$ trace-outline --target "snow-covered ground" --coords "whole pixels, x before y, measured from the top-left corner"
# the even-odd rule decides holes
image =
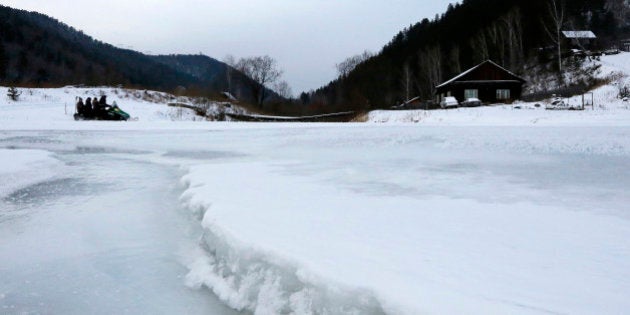
[[[179,107],[168,107],[167,103],[190,103],[194,100],[184,97],[178,97],[162,92],[105,87],[95,88],[85,88],[69,87],[54,89],[46,89],[30,88],[18,89],[21,94],[17,102],[11,101],[6,95],[7,88],[0,87],[0,128],[5,129],[23,129],[26,123],[29,129],[90,129],[100,123],[76,124],[67,124],[73,120],[75,109],[76,98],[81,97],[84,101],[88,98],[98,98],[102,95],[106,95],[108,104],[115,102],[135,120],[135,124],[125,124],[127,128],[163,128],[177,128],[178,122],[206,122],[206,118],[197,116],[193,110]],[[245,110],[235,105],[223,106],[224,103],[208,102],[208,116],[216,116],[223,112],[245,113]],[[105,122],[104,126],[111,126],[111,122]]]
[[[630,193],[630,123],[627,105],[616,99],[616,87],[612,85],[596,89],[594,111],[546,111],[531,104],[429,112],[375,112],[370,121],[390,124],[275,124],[215,123],[172,119],[167,105],[109,96],[139,121],[123,122],[76,122],[63,109],[73,103],[78,89],[36,90],[21,103],[0,102],[0,275],[0,313],[74,313],[196,313],[231,314],[229,309],[260,314],[621,314],[630,309]],[[624,71],[620,65],[628,54],[603,58],[609,68]]]
[[[366,121],[374,123],[417,123],[426,125],[483,126],[491,125],[496,126],[608,126],[612,125],[625,126],[630,125],[630,102],[618,98],[620,86],[630,86],[630,53],[622,53],[618,55],[602,56],[599,69],[596,77],[610,79],[611,83],[598,88],[592,91],[593,95],[585,94],[585,102],[595,106],[586,106],[586,111],[547,111],[545,102],[527,103],[519,102],[509,105],[503,104],[474,108],[460,108],[449,110],[435,110],[427,111],[423,110],[403,111],[374,111],[369,113]],[[565,100],[568,104],[577,107],[583,104],[582,95],[569,98]]]

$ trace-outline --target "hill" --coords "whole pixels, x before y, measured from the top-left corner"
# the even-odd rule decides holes
[[[194,55],[150,56],[131,50],[118,48],[106,43],[101,42],[55,19],[42,14],[0,6],[0,84],[39,87],[52,87],[68,85],[109,86],[123,85],[129,87],[158,90],[172,92],[177,89],[189,95],[206,96],[228,90],[227,71],[235,72],[237,80],[233,80],[232,85],[236,90],[246,90],[251,82],[241,74],[219,61],[203,55]],[[249,101],[249,94],[241,93],[244,101]]]
[[[205,55],[200,54],[198,55],[166,55],[150,56],[152,60],[164,65],[178,72],[191,76],[197,80],[203,82],[203,88],[215,92],[229,91],[239,99],[247,100],[253,103],[255,102],[251,87],[256,84],[250,78],[227,64]],[[276,93],[270,92],[272,99],[279,97]]]
[[[551,21],[549,5],[554,0],[465,0],[461,3],[450,6],[445,13],[431,20],[425,19],[400,32],[376,55],[360,63],[354,69],[314,92],[301,94],[301,102],[310,106],[312,110],[335,111],[342,109],[366,109],[385,108],[415,96],[432,99],[435,85],[487,59],[492,60],[518,74],[524,74],[532,68],[542,66],[543,71],[553,71],[555,58],[541,58],[540,49],[554,48],[553,40],[544,28],[550,28]],[[616,39],[628,34],[627,4],[621,0],[565,1],[562,29],[592,30],[599,36],[598,43],[602,49],[614,45]]]

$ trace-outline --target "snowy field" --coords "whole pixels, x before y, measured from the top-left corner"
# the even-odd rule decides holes
[[[107,95],[138,120],[127,122],[74,122],[71,113],[74,96],[100,94],[99,89],[28,89],[22,102],[0,102],[0,313],[9,314],[435,314],[625,314],[630,308],[630,139],[630,115],[626,103],[616,100],[613,85],[595,90],[596,109],[578,112],[544,111],[531,104],[429,112],[374,112],[366,124],[264,124],[203,122],[158,102]],[[611,69],[620,69],[623,55],[603,58]]]
[[[72,130],[85,129],[93,129],[100,125],[107,129],[111,128],[112,122],[101,123],[95,122],[84,124],[69,124],[75,112],[76,97],[81,97],[84,101],[88,98],[98,98],[102,95],[106,95],[108,104],[115,102],[125,111],[130,113],[132,119],[136,120],[134,125],[124,124],[121,128],[144,129],[148,128],[152,129],[161,128],[176,129],[184,122],[207,122],[205,118],[196,115],[191,109],[166,106],[170,103],[175,102],[189,104],[194,100],[184,97],[178,97],[162,92],[105,87],[87,88],[66,87],[55,89],[18,89],[21,94],[17,103],[6,98],[7,87],[0,87],[0,129],[29,129],[33,130],[66,129]],[[223,107],[221,102],[209,102],[208,107],[208,115],[217,115],[222,112],[246,113],[245,110],[237,106]],[[190,129],[190,124],[186,125],[185,129]]]

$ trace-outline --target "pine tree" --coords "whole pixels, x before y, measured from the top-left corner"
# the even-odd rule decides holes
[[[13,86],[8,89],[7,96],[13,101],[18,101],[19,97],[22,94]]]

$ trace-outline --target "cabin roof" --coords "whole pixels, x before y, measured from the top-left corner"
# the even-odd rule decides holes
[[[504,71],[515,78],[517,82],[518,81],[524,82],[526,81],[516,75],[510,71],[500,66],[494,62],[490,60],[486,61],[481,63],[476,66],[469,69],[465,71],[451,79],[437,86],[436,88],[441,88],[445,86],[449,85],[462,78],[484,65],[487,64],[491,64],[491,65],[500,69]],[[496,80],[489,80],[488,82],[494,81],[498,81]]]
[[[571,39],[594,39],[598,37],[591,31],[562,31],[563,34],[566,38]]]

